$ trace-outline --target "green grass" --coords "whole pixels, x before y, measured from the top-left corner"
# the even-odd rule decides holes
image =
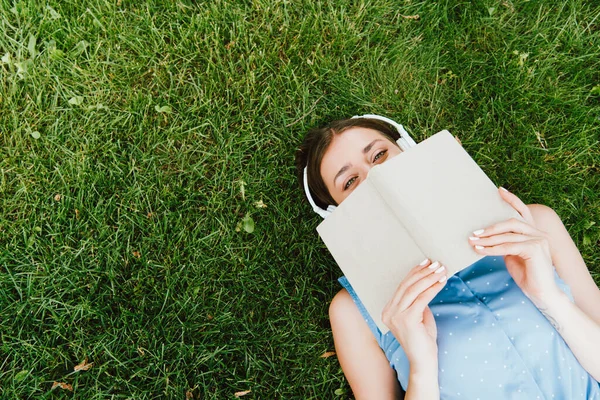
[[[396,118],[419,140],[448,128],[497,184],[506,186],[528,203],[543,203],[557,210],[583,255],[597,283],[600,278],[600,7],[584,1],[476,1],[472,2],[362,1],[147,1],[116,0],[22,1],[0,0],[0,31],[0,78],[0,398],[169,398],[228,399],[237,391],[252,390],[244,398],[346,398],[352,396],[335,357],[319,358],[333,347],[327,315],[328,303],[338,288],[339,271],[314,230],[319,221],[303,200],[294,178],[293,153],[307,129],[332,119],[373,112]],[[247,214],[255,221],[254,233],[237,229]],[[73,367],[87,357],[93,368],[73,373]],[[74,392],[51,388],[54,381],[72,384]]]

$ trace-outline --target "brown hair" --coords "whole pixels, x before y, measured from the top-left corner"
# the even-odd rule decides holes
[[[399,132],[391,125],[385,122],[379,120],[366,118],[353,118],[333,121],[323,127],[311,129],[304,138],[303,142],[296,152],[295,158],[295,162],[297,177],[302,189],[304,169],[308,163],[307,174],[308,183],[312,198],[319,207],[325,208],[329,205],[337,205],[326,186],[320,173],[321,163],[324,155],[331,143],[334,137],[351,128],[358,127],[373,129],[381,133],[388,139],[394,143],[400,138]]]

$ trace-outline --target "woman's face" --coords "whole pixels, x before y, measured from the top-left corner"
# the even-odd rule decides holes
[[[384,162],[401,153],[401,149],[378,131],[369,128],[355,127],[334,136],[333,141],[323,156],[320,171],[325,184],[334,200],[339,204],[357,187],[366,179],[368,172],[373,166]]]

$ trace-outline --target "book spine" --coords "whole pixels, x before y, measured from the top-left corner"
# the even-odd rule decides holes
[[[375,166],[369,174],[372,186],[379,195],[388,206],[396,218],[404,227],[424,255],[433,260],[444,260],[445,255],[441,246],[437,246],[432,239],[432,235],[423,225],[419,223],[417,216],[410,212],[402,200],[401,192],[400,188],[389,188],[379,171]]]

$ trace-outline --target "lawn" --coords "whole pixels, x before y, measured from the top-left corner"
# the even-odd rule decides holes
[[[229,399],[297,399],[348,398],[352,396],[336,357],[320,357],[334,349],[326,310],[338,287],[340,272],[315,232],[319,219],[304,200],[294,175],[293,154],[307,129],[334,119],[365,113],[380,113],[401,122],[418,142],[442,129],[450,130],[496,184],[505,186],[527,203],[544,203],[558,211],[598,284],[600,280],[600,4],[583,1],[330,1],[250,0],[244,1],[0,0],[0,398]]]

